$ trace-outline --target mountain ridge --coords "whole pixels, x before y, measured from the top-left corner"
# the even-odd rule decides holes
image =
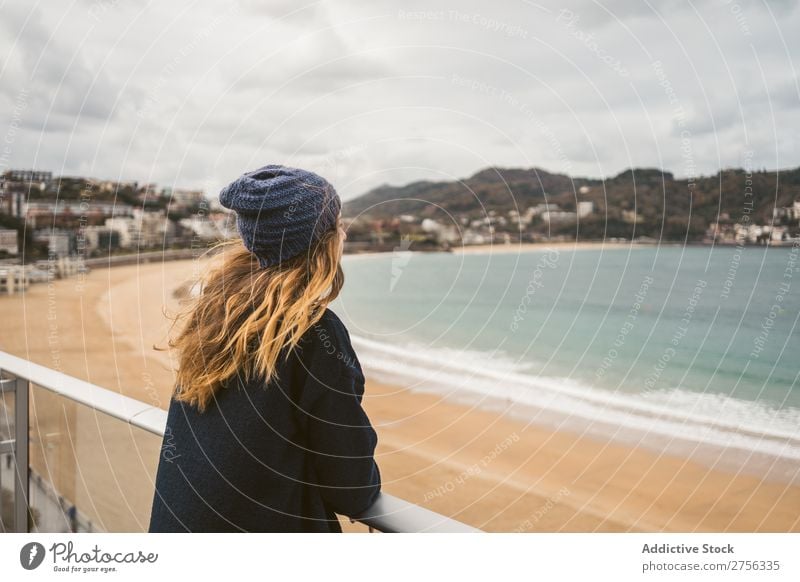
[[[723,169],[711,176],[700,176],[691,181],[687,178],[675,178],[673,173],[657,168],[629,168],[610,178],[587,178],[549,172],[539,168],[522,168],[491,166],[462,179],[438,181],[420,180],[401,186],[381,185],[343,204],[343,216],[350,218],[361,216],[377,219],[409,215],[446,221],[454,216],[466,217],[471,220],[487,216],[493,210],[495,214],[508,215],[511,210],[522,214],[529,208],[542,204],[557,206],[561,210],[575,212],[579,202],[593,202],[593,213],[580,219],[589,229],[596,229],[598,223],[614,226],[614,236],[629,236],[631,229],[620,224],[635,223],[637,236],[671,237],[700,237],[712,222],[733,223],[741,220],[768,223],[772,220],[774,208],[790,206],[795,200],[800,200],[800,168],[772,171],[737,168]],[[557,234],[558,228],[548,224],[548,232]],[[603,233],[611,236],[607,228]],[[570,227],[575,232],[575,222]]]

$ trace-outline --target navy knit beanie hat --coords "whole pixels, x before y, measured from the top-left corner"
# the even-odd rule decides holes
[[[234,211],[237,216],[237,227],[246,248],[256,255],[262,268],[277,264],[307,251],[327,231],[335,227],[341,206],[341,201],[333,186],[320,176],[310,171],[278,165],[267,165],[257,170],[243,174],[220,192],[220,202],[222,206]]]

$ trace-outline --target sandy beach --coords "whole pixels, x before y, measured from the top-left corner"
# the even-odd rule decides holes
[[[800,531],[800,486],[715,470],[691,460],[528,424],[509,414],[456,403],[430,393],[419,393],[370,381],[369,373],[364,405],[379,435],[378,459],[386,492],[489,531],[571,532],[646,531],[780,532]],[[174,381],[169,353],[153,351],[153,344],[165,345],[170,323],[163,313],[174,314],[180,305],[172,293],[205,266],[205,262],[178,261],[93,270],[89,275],[32,286],[25,295],[0,297],[0,315],[5,323],[0,349],[143,401],[166,408]],[[84,410],[64,409],[35,389],[34,402],[42,430],[32,446],[34,469],[56,481],[61,492],[107,529],[129,531],[146,530],[160,440],[130,431]],[[595,243],[566,243],[558,248],[588,248]],[[364,526],[342,523],[347,531],[364,531]],[[479,252],[475,246],[459,252]],[[536,244],[538,250],[554,245]]]

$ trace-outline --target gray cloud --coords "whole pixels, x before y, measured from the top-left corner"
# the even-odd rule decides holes
[[[77,117],[106,121],[113,113],[112,104],[116,96],[116,90],[105,71],[93,69],[84,57],[84,47],[75,46],[68,31],[50,30],[43,20],[42,11],[34,5],[11,4],[3,9],[2,27],[12,40],[13,48],[7,73],[3,83],[3,92],[7,97],[21,86],[30,90],[32,97],[25,123],[30,129],[47,132],[64,130],[74,125]]]
[[[800,126],[797,60],[800,51],[798,2],[760,2],[753,0],[527,2],[491,6],[475,0],[424,3],[356,2],[349,0],[307,3],[238,1],[174,6],[168,3],[98,0],[50,5],[46,11],[21,0],[12,0],[0,6],[0,50],[9,57],[0,67],[0,107],[9,116],[23,88],[29,90],[9,165],[209,189],[211,193],[242,172],[268,162],[303,165],[331,177],[346,198],[378,184],[467,176],[488,165],[536,166],[577,175],[609,176],[632,166],[661,166],[681,176],[687,171],[681,140],[690,139],[696,167],[703,174],[740,163],[744,149],[754,149],[754,166],[773,168],[800,165],[796,128]],[[11,122],[0,118],[0,132]]]

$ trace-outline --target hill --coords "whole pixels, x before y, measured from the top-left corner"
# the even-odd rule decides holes
[[[495,223],[498,231],[538,233],[553,235],[563,234],[581,238],[632,237],[643,236],[669,240],[702,239],[710,223],[733,224],[743,220],[758,224],[770,224],[774,208],[789,206],[800,197],[800,168],[778,171],[755,171],[749,173],[743,169],[726,169],[712,176],[699,177],[692,183],[661,170],[649,168],[629,169],[609,179],[576,178],[535,168],[527,169],[490,167],[462,180],[437,182],[421,181],[398,187],[383,185],[345,203],[343,212],[346,217],[364,216],[370,219],[390,219],[403,215],[413,215],[416,219],[432,218],[444,223],[456,221],[463,225],[491,216],[523,215],[528,209],[544,203],[566,213],[557,221],[532,219],[528,225]],[[569,220],[567,213],[576,211],[580,202],[593,202],[593,211],[577,220]]]

